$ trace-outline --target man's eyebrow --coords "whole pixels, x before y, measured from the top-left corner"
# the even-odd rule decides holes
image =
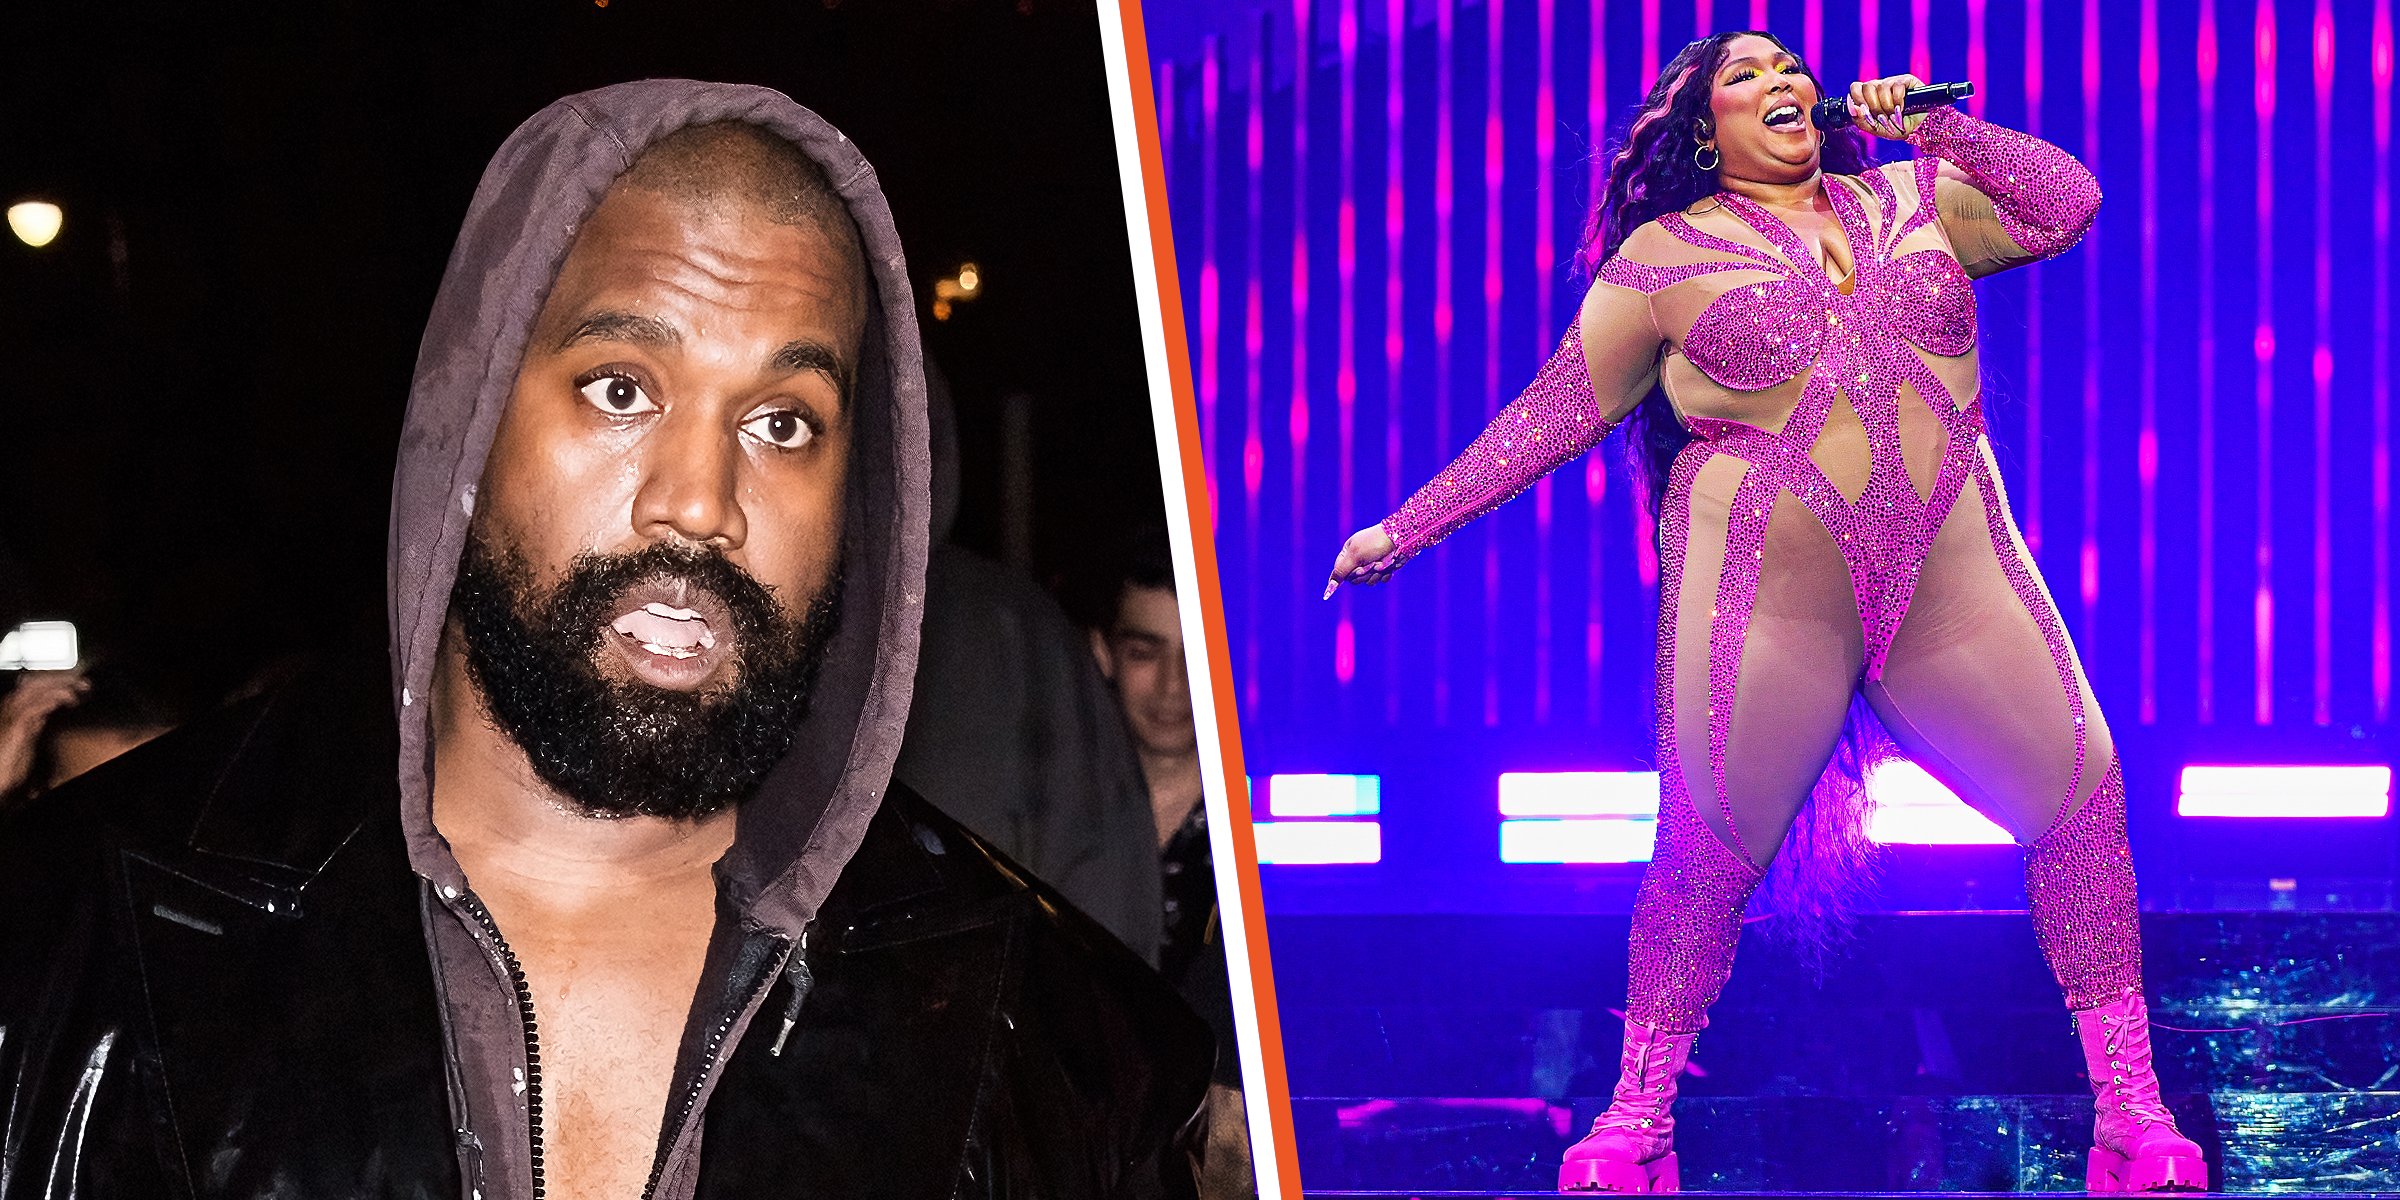
[[[585,341],[617,341],[655,348],[678,346],[682,340],[680,331],[667,322],[658,318],[619,310],[601,310],[588,315],[575,325],[558,346],[561,351]]]
[[[824,374],[835,383],[843,404],[847,406],[851,397],[853,374],[850,366],[832,349],[822,343],[805,338],[788,342],[768,360],[768,369],[784,373],[816,372]]]
[[[1728,60],[1721,66],[1721,70],[1742,64],[1761,65],[1770,60],[1763,60],[1753,56],[1746,55]],[[1786,52],[1779,52],[1772,57],[1779,59],[1792,57]]]

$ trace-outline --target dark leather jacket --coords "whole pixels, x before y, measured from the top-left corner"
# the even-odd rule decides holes
[[[424,890],[403,849],[386,681],[355,671],[347,681],[314,680],[202,720],[43,798],[0,826],[0,1198],[459,1196],[463,1150],[423,923]],[[821,909],[806,954],[815,979],[780,1054],[771,1052],[793,992],[790,977],[767,980],[782,947],[721,920],[678,1080],[703,1053],[704,1014],[771,986],[763,1009],[705,1095],[699,1196],[1129,1197],[1191,1194],[1186,1138],[1210,1073],[1210,1035],[1155,973],[1051,892],[911,794],[894,788]]]

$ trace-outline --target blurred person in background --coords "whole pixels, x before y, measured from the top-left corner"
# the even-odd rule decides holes
[[[184,720],[190,706],[177,696],[173,683],[135,660],[104,655],[68,671],[24,671],[13,690],[0,700],[0,807],[54,789],[173,729]]]
[[[37,766],[45,757],[44,736],[51,721],[61,712],[72,708],[88,691],[91,685],[80,670],[14,672],[11,689],[0,697],[0,811],[4,811],[48,786],[50,771],[37,772]]]
[[[1215,1029],[1220,1049],[1211,1093],[1208,1144],[1204,1159],[1203,1192],[1214,1197],[1255,1193],[1221,914],[1216,887],[1181,614],[1165,527],[1153,524],[1134,529],[1113,556],[1112,568],[1093,588],[1095,626],[1088,631],[1092,654],[1111,685],[1136,747],[1149,796],[1154,846],[1163,882],[1160,967],[1184,997]]]
[[[947,540],[961,508],[957,418],[947,381],[927,363],[935,541],[928,555],[925,612],[916,683],[894,776],[1052,886],[1142,956],[1156,963],[1160,937],[1161,873],[1142,768],[1117,711],[1117,701],[1087,654],[1079,631],[1053,598],[1024,573]]]

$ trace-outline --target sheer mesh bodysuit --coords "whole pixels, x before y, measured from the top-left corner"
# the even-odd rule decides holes
[[[2020,538],[1983,433],[1971,278],[2063,252],[2080,238],[2100,199],[2092,174],[2054,145],[1943,109],[1911,134],[1917,158],[1823,182],[1852,270],[1834,268],[1776,212],[1730,191],[1638,228],[1602,267],[1576,324],[1540,376],[1453,463],[1383,524],[1403,561],[1595,445],[1657,384],[1696,438],[1675,461],[1662,502],[1656,753],[1662,784],[1657,846],[1636,903],[1629,1016],[1667,1029],[1696,1030],[1725,980],[1746,902],[1832,757],[1853,695],[1861,691],[1903,752],[2025,843],[2037,934],[2073,1008],[2108,1002],[2139,986],[2139,949],[2119,771],[2110,737],[2052,602]]]

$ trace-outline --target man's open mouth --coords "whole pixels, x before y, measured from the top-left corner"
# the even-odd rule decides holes
[[[717,644],[714,631],[698,611],[653,601],[618,617],[611,629],[652,653],[680,659],[694,657]]]
[[[714,676],[729,657],[735,639],[728,609],[714,593],[680,578],[657,578],[634,586],[618,599],[608,641],[637,678],[660,687],[681,690],[697,688]]]
[[[1787,103],[1770,110],[1762,119],[1768,127],[1781,129],[1801,126],[1804,114],[1798,105]]]

